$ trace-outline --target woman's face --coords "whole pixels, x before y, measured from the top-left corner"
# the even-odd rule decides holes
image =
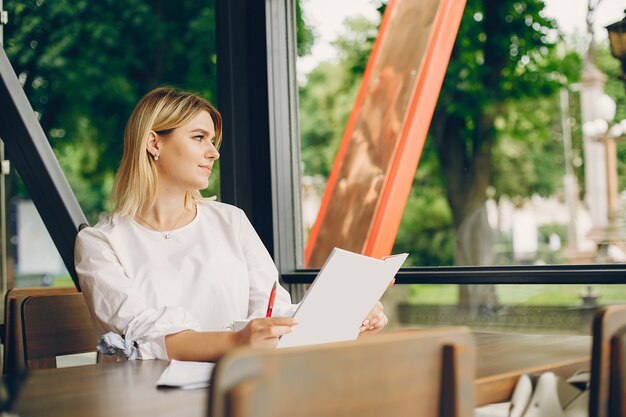
[[[159,189],[163,190],[170,189],[174,191],[190,191],[208,188],[208,181],[214,163],[220,156],[214,145],[216,139],[214,124],[208,112],[202,111],[187,124],[175,129],[168,136],[161,136],[151,131],[151,136],[155,139],[150,141],[160,158],[156,162]],[[148,144],[149,152],[151,143]],[[154,155],[154,151],[150,152]]]

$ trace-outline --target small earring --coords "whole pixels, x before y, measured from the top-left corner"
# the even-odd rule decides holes
[[[159,154],[158,153],[153,156],[154,161],[158,161],[159,157]]]

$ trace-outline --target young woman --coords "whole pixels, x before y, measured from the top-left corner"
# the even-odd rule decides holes
[[[83,229],[77,236],[75,252],[76,268],[82,289],[99,331],[119,334],[136,345],[138,358],[212,361],[237,346],[275,346],[280,336],[289,332],[296,323],[291,317],[294,310],[288,292],[278,285],[272,318],[264,318],[270,291],[279,276],[270,256],[244,213],[234,206],[201,198],[199,191],[207,187],[213,164],[219,157],[218,149],[221,140],[222,122],[219,112],[207,101],[196,94],[169,88],[157,88],[142,98],[131,115],[124,134],[124,152],[113,191],[116,206],[114,213],[93,227]],[[388,322],[379,302],[363,323],[361,332],[376,332]],[[255,316],[245,328],[237,332],[225,331],[231,322]]]

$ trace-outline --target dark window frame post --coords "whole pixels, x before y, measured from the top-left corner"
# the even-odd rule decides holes
[[[11,157],[12,164],[19,173],[75,285],[79,289],[78,279],[74,267],[74,244],[77,233],[82,224],[87,224],[87,220],[72,191],[62,170],[9,61],[4,49],[0,47],[0,110],[0,135]]]
[[[292,0],[216,0],[216,9],[218,84],[218,106],[224,118],[224,139],[221,150],[221,196],[223,201],[238,206],[245,211],[273,258],[281,274],[295,270],[302,256],[301,234],[296,232],[301,228],[299,187],[300,179],[299,133],[297,119],[297,85],[295,73],[295,5]]]

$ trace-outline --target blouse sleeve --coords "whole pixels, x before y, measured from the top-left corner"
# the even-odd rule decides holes
[[[168,359],[165,343],[165,336],[185,330],[200,330],[200,326],[196,320],[181,307],[168,307],[154,308],[148,307],[134,285],[133,281],[125,272],[109,242],[101,232],[93,228],[85,228],[77,235],[75,249],[75,265],[81,287],[93,317],[105,332],[112,331],[135,341],[138,346],[138,358],[143,359]]]
[[[266,313],[270,293],[274,282],[278,281],[278,272],[274,263],[270,255],[261,240],[243,211],[240,211],[240,225],[239,236],[247,266],[250,286],[249,291],[249,298],[248,317],[264,317]],[[275,302],[273,309],[273,316],[291,317],[294,314],[296,306],[291,303],[290,294],[279,284],[277,287]]]

